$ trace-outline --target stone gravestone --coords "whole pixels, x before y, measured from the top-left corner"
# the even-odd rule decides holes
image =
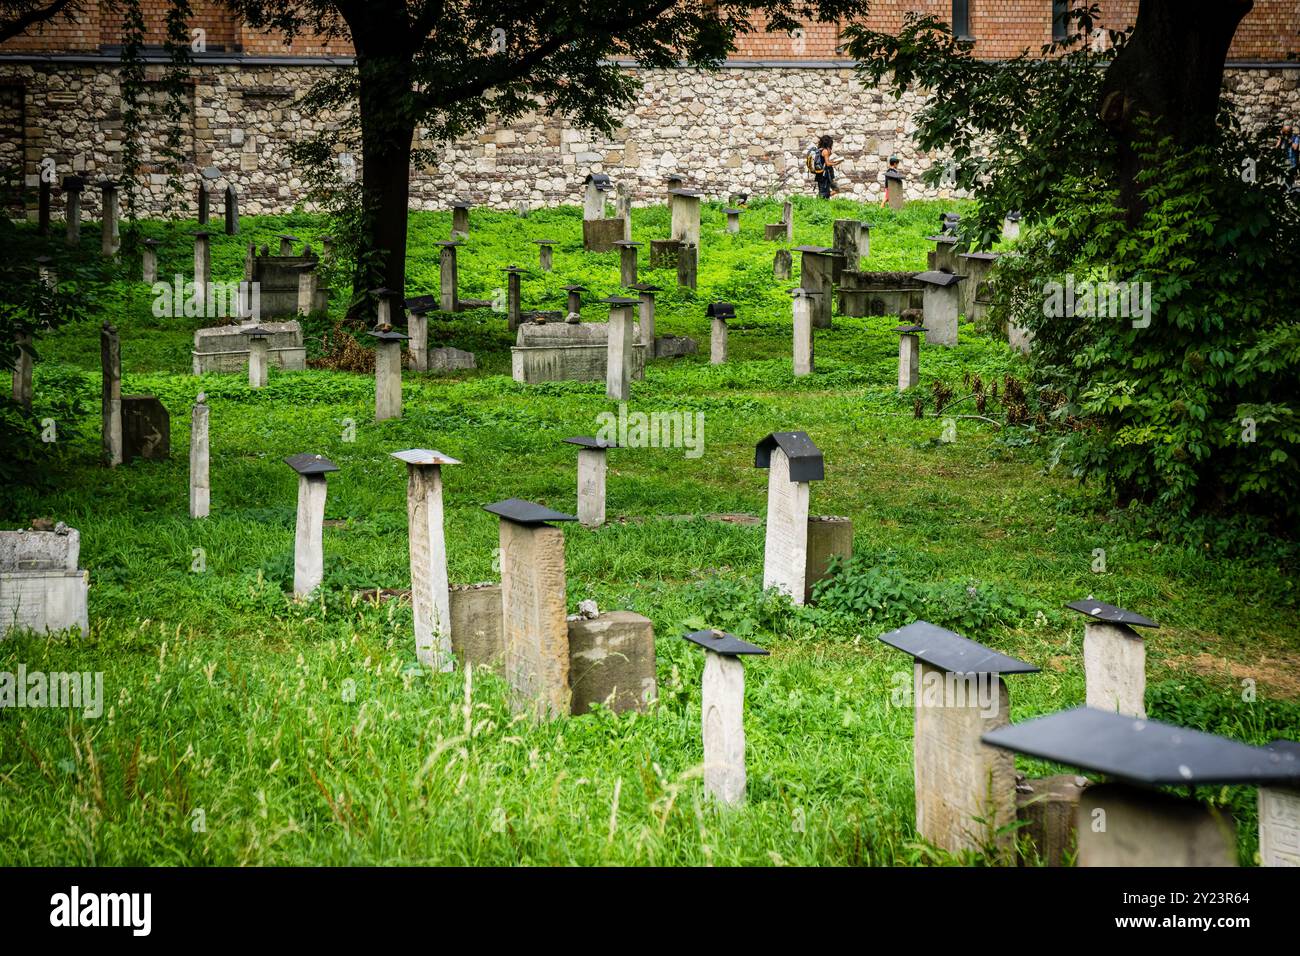
[[[608,611],[592,617],[576,615],[568,619],[569,677],[571,692],[571,714],[576,716],[588,713],[594,705],[601,704],[616,713],[648,710],[657,698],[655,641],[652,622],[642,615],[627,611]]]
[[[967,277],[945,272],[930,271],[916,274],[915,279],[923,284],[923,319],[927,334],[926,343],[948,347],[956,346],[958,339],[958,314],[961,294],[958,285]]]
[[[768,655],[767,651],[720,630],[710,629],[686,634],[686,639],[706,649],[706,658],[702,678],[702,730],[704,757],[704,786],[707,795],[725,806],[737,806],[744,801],[747,783],[745,761],[745,740],[743,716],[744,696],[744,670],[741,657],[751,655]]]
[[[37,231],[39,236],[44,237],[49,234],[51,218],[51,205],[53,185],[44,175],[40,175],[38,182],[38,227]]]
[[[440,310],[446,312],[459,312],[458,297],[458,277],[457,248],[460,243],[457,239],[434,243],[441,247],[440,258]]]
[[[679,241],[685,246],[696,246],[700,244],[701,231],[700,220],[701,194],[693,190],[681,189],[673,189],[670,194],[671,226],[670,237]]]
[[[662,289],[652,284],[644,283],[637,283],[630,287],[638,291],[639,303],[638,315],[640,327],[640,343],[648,348],[646,359],[655,358],[655,294]]]
[[[740,228],[740,216],[743,210],[738,208],[725,208],[723,211],[726,216],[726,222],[725,231],[729,234],[739,234]]]
[[[318,262],[314,260],[310,260],[297,266],[298,276],[298,294],[296,311],[298,315],[307,316],[315,309],[317,298],[317,274],[316,269]]]
[[[615,244],[623,239],[624,228],[622,220],[616,219],[583,220],[583,232],[584,250],[592,252],[601,253],[613,251],[617,248]]]
[[[148,460],[167,460],[170,456],[170,419],[167,410],[156,396],[148,395],[122,396],[121,405],[123,460],[128,462],[136,458]]]
[[[1300,867],[1300,783],[1288,787],[1261,786],[1258,791],[1259,849],[1260,865],[1267,867]],[[1268,745],[1268,749],[1290,755],[1293,760],[1300,761],[1300,743],[1287,740],[1277,740]]]
[[[545,381],[608,381],[610,323],[606,322],[526,322],[519,327],[516,345],[511,348],[512,377],[515,381],[527,384]],[[642,380],[649,347],[638,342],[631,346],[630,380]]]
[[[428,312],[437,306],[431,302],[413,304],[408,300],[408,318],[407,323],[408,345],[407,351],[413,368],[417,371],[427,371],[429,367],[428,324]]]
[[[463,664],[474,668],[485,666],[498,667],[501,663],[504,655],[501,586],[490,583],[451,586],[449,593],[452,647],[457,659]]]
[[[1087,706],[1139,718],[1145,718],[1145,649],[1143,637],[1133,628],[1156,628],[1158,624],[1144,616],[1090,598],[1070,603],[1066,606],[1091,618],[1085,625],[1083,648]]]
[[[1254,747],[1234,740],[1148,719],[1144,720],[1084,706],[1011,725],[985,735],[985,744],[1107,776],[1109,782],[1088,786],[1080,796],[1076,818],[1079,866],[1237,866],[1237,844],[1234,823],[1223,809],[1195,800],[1172,796],[1156,787],[1216,788],[1227,785],[1290,786],[1300,777],[1300,755],[1270,748]]]
[[[904,187],[904,178],[898,170],[889,169],[884,173],[886,200],[890,208],[897,211],[903,209],[905,204]]]
[[[210,508],[210,456],[209,429],[210,409],[206,402],[206,394],[200,391],[193,407],[191,425],[189,491],[189,514],[192,519],[208,517]]]
[[[539,247],[539,269],[543,272],[549,272],[553,271],[553,248],[555,244],[555,240],[547,239],[533,240]]]
[[[792,271],[792,255],[790,250],[780,249],[774,254],[773,273],[774,278],[779,279],[789,279]]]
[[[677,278],[679,287],[683,287],[693,289],[697,288],[698,258],[698,246],[682,244],[679,248],[677,263]]]
[[[935,243],[935,249],[927,253],[927,263],[932,271],[956,272],[957,262],[956,247],[959,239],[954,235],[948,234],[940,234],[926,237],[927,240]]]
[[[248,384],[251,389],[259,389],[265,387],[268,382],[269,354],[269,344],[270,330],[259,326],[241,327],[241,333],[247,337],[248,357]]]
[[[1014,211],[1007,214],[1005,218],[1002,233],[1003,240],[1014,241],[1019,238],[1020,232],[1021,213]]]
[[[102,196],[101,228],[101,251],[104,256],[115,256],[120,246],[119,223],[119,184],[115,181],[106,179],[99,182]]]
[[[1040,669],[924,621],[917,621],[905,627],[879,636],[881,641],[913,657],[915,822],[918,835],[950,853],[986,850],[1008,860],[1015,843],[1012,827],[1016,817],[1014,756],[980,742],[985,734],[1009,723],[1009,700],[1002,674],[1035,673]]]
[[[988,281],[1000,254],[995,252],[970,252],[960,254],[956,257],[962,264],[963,271],[968,278],[962,288],[961,299],[959,307],[962,314],[971,322],[976,318],[977,304],[982,285]]]
[[[142,244],[142,282],[151,285],[158,281],[157,256],[157,247],[162,243],[155,239],[143,239]]]
[[[476,368],[476,358],[474,353],[448,346],[428,349],[428,371],[439,373]]]
[[[324,456],[302,453],[283,459],[299,476],[298,504],[295,537],[295,568],[293,590],[295,599],[307,598],[319,586],[323,578],[323,525],[327,492],[326,475],[340,469]]]
[[[919,382],[919,333],[927,331],[923,325],[913,323],[898,326],[896,330],[900,335],[898,379],[898,391],[907,391]]]
[[[59,522],[52,531],[18,530],[0,531],[0,641],[11,631],[29,631],[37,633],[53,633],[78,628],[83,636],[88,633],[88,572],[79,568],[80,532]]]
[[[626,184],[621,183],[616,187],[615,218],[623,223],[623,240],[631,240],[632,212],[632,200]]]
[[[870,224],[857,220],[834,220],[833,225],[833,235],[832,248],[845,257],[845,267],[851,270],[858,270],[861,260],[869,255]]]
[[[682,244],[678,240],[668,239],[664,240],[650,240],[650,265],[651,269],[666,268],[676,269]]]
[[[824,480],[824,461],[820,451],[805,432],[776,432],[768,435],[756,445],[755,467],[769,470],[767,510],[765,538],[763,587],[777,589],[788,595],[795,604],[804,604],[808,555],[808,537],[810,482]]]
[[[194,271],[193,280],[195,288],[195,299],[198,305],[200,314],[204,314],[207,308],[211,277],[211,258],[209,237],[210,233],[204,231],[194,233],[194,248],[193,259]]]
[[[225,235],[235,235],[239,233],[239,221],[238,198],[237,190],[233,184],[228,184],[224,194]]]
[[[636,333],[632,308],[639,306],[639,300],[625,297],[612,296],[602,300],[611,306],[608,328],[606,371],[607,397],[619,401],[627,401],[630,396],[630,384],[633,374],[633,351],[636,344]]]
[[[579,446],[577,465],[577,519],[582,526],[590,528],[601,527],[605,521],[607,458],[607,449],[619,447],[614,443],[587,436],[564,438],[564,442]]]
[[[447,550],[444,529],[442,467],[461,463],[435,450],[409,449],[391,455],[408,466],[408,531],[413,618],[417,659],[423,665],[442,672],[451,671],[454,666],[451,613],[447,566]]]
[[[540,717],[556,717],[571,713],[570,664],[566,602],[565,548],[563,531],[548,522],[577,520],[572,516],[514,498],[484,506],[486,510],[501,517],[499,530],[503,632],[503,660],[505,676],[512,689],[513,708]]]
[[[610,178],[607,174],[599,173],[589,173],[584,180],[584,206],[583,215],[584,221],[604,220],[606,211],[606,195],[612,187]]]
[[[65,241],[67,245],[74,246],[79,245],[80,229],[80,198],[86,182],[80,177],[74,175],[65,177],[62,183],[62,189],[66,198],[66,232]]]
[[[817,582],[830,577],[829,567],[833,559],[838,558],[847,561],[853,555],[853,526],[850,518],[838,516],[810,516],[808,520],[807,547],[804,600],[805,604],[812,602],[812,588]]]
[[[708,305],[706,314],[710,319],[711,328],[710,341],[710,364],[718,365],[726,363],[728,354],[728,330],[727,321],[735,318],[735,309],[733,303],[721,302],[715,302]]]
[[[12,396],[14,401],[27,410],[31,410],[33,395],[33,379],[34,363],[33,338],[30,333],[20,332],[15,335],[15,342],[18,352],[12,374]]]
[[[375,422],[402,417],[402,343],[409,337],[386,326],[382,326],[366,333],[376,340],[375,357]]]
[[[793,346],[792,351],[793,373],[796,378],[812,374],[815,369],[814,338],[814,317],[817,307],[817,299],[823,297],[821,293],[802,288],[792,290],[792,312]]]
[[[508,329],[511,333],[516,332],[522,320],[521,295],[521,278],[525,271],[517,266],[511,265],[502,270],[507,274],[507,293],[506,298]]]
[[[451,239],[466,238],[470,230],[470,214],[471,204],[467,201],[459,200],[452,203],[452,216]]]
[[[101,330],[101,380],[102,443],[104,463],[110,467],[115,467],[123,462],[123,444],[120,340],[115,327],[105,321]]]
[[[812,322],[813,328],[830,328],[832,324],[832,306],[835,264],[838,259],[833,250],[826,247],[800,246],[793,250],[801,253],[800,276],[800,287],[806,292],[814,295]]]
[[[618,240],[613,244],[619,248],[620,258],[620,283],[625,289],[635,286],[638,281],[638,250],[642,243],[625,240]]]

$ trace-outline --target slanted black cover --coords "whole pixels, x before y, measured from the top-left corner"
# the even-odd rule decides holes
[[[710,318],[717,318],[726,319],[735,317],[735,308],[733,304],[728,302],[716,302],[709,304],[706,313]]]
[[[757,655],[768,655],[770,652],[724,631],[713,629],[707,629],[685,634],[685,639],[716,653],[726,656]]]
[[[977,252],[960,253],[961,257],[984,261],[995,261],[1002,253],[986,251],[975,251]]]
[[[769,468],[772,448],[779,446],[785,453],[790,463],[790,476],[792,481],[805,482],[824,479],[824,463],[822,454],[805,431],[773,432],[756,444],[755,468]]]
[[[162,244],[162,241],[157,239],[148,238],[141,241],[143,245],[150,246],[158,246]]]
[[[794,247],[793,251],[797,251],[804,253],[823,255],[828,255],[833,253],[834,249],[830,247],[821,247],[805,245]]]
[[[988,673],[1005,674],[1038,672],[1039,668],[1026,662],[1010,657],[953,632],[924,621],[917,621],[902,628],[880,635],[879,640],[908,654],[918,660],[951,673]]]
[[[910,325],[902,325],[896,328],[896,331],[900,333],[911,333],[924,332],[928,331],[924,326],[916,324]]]
[[[219,168],[214,165],[209,165],[202,170],[201,173],[202,177],[211,180],[215,180],[221,178],[221,172]]]
[[[289,240],[295,242],[300,241],[298,237],[294,235],[290,234],[278,234],[276,238]]]
[[[938,243],[954,244],[958,242],[958,237],[952,234],[941,234],[924,237],[926,240]]]
[[[337,465],[323,456],[307,453],[302,453],[286,457],[283,461],[301,475],[308,476],[321,475],[340,470]]]
[[[543,245],[553,245],[557,243],[557,240],[549,239],[538,239],[532,241],[536,244]]]
[[[632,306],[641,304],[639,298],[634,298],[622,296],[610,296],[603,299],[597,300],[601,303],[609,304],[610,306],[615,308]]]
[[[989,745],[1147,785],[1250,784],[1272,782],[1300,782],[1300,756],[1292,752],[1252,746],[1227,738],[1151,720],[1144,720],[1097,709],[1079,707],[990,731],[981,738]]]
[[[406,298],[404,304],[409,311],[422,312],[439,308],[440,304],[440,297],[429,294]]]
[[[434,242],[434,244],[445,247],[455,247],[463,244],[463,240],[459,239],[450,239],[448,240],[439,240]]]
[[[1069,608],[1104,622],[1139,627],[1158,628],[1158,624],[1145,616],[1102,602],[1090,598],[1072,602],[1065,605]]]
[[[563,439],[563,442],[577,445],[585,448],[602,449],[607,449],[620,447],[616,443],[603,440],[595,437],[585,436],[576,436]]]
[[[917,273],[914,277],[917,281],[941,287],[949,287],[965,279],[967,276],[935,270]]]
[[[64,176],[61,187],[64,192],[81,192],[85,187],[85,181],[82,177],[74,175]]]
[[[510,274],[516,274],[521,275],[527,273],[527,270],[516,265],[511,265],[503,268],[501,271]]]
[[[375,338],[381,341],[399,341],[408,340],[410,337],[389,327],[368,330],[367,335]]]
[[[736,215],[740,214],[744,210],[737,208],[726,208],[723,210],[724,214],[732,215]]]
[[[565,514],[535,503],[516,498],[511,498],[484,506],[484,510],[519,524],[534,525],[562,521],[577,521],[576,516]]]
[[[451,203],[451,208],[455,209],[460,208],[471,208],[472,204],[467,200],[456,200]]]
[[[588,291],[586,287],[581,285],[567,285],[562,287],[566,291],[571,291],[583,292]]]
[[[693,198],[697,198],[703,195],[699,191],[682,188],[676,188],[669,191],[671,195]]]
[[[639,247],[645,244],[641,241],[625,240],[616,240],[611,244],[622,247]]]
[[[1015,222],[1019,222],[1023,215],[1018,211],[1013,211],[1008,213],[1005,217],[1007,221]]]
[[[661,287],[645,282],[639,282],[629,287],[643,293],[651,293],[661,291]],[[583,287],[575,287],[580,289]]]
[[[593,173],[584,178],[584,184],[590,183],[595,185],[599,191],[608,191],[612,186],[610,178],[608,174],[600,173]]]

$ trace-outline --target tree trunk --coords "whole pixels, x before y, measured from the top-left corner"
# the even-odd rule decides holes
[[[358,44],[356,52],[359,78],[359,115],[362,149],[362,195],[363,207],[361,243],[354,268],[353,305],[349,312],[349,320],[372,322],[376,312],[374,300],[366,294],[371,289],[386,287],[404,295],[404,287],[410,164],[415,125],[406,109],[411,94],[410,59],[406,51],[388,50],[373,52]]]
[[[1143,120],[1153,124],[1156,134],[1171,136],[1177,144],[1188,146],[1208,142],[1214,135],[1226,56],[1239,23],[1252,7],[1254,0],[1141,0],[1131,38],[1107,70],[1102,92],[1101,119],[1117,135],[1119,151],[1119,184],[1122,202],[1132,223],[1142,210],[1136,178],[1143,165],[1135,147]]]

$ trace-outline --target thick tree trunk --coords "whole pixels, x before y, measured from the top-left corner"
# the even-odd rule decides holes
[[[1214,134],[1226,57],[1238,24],[1253,6],[1253,0],[1141,0],[1131,39],[1108,68],[1103,88],[1100,118],[1118,137],[1121,199],[1132,220],[1142,210],[1136,177],[1143,167],[1134,145],[1140,134],[1142,121],[1154,124],[1156,133],[1171,136],[1178,144],[1191,145],[1208,142]]]
[[[362,242],[354,269],[353,306],[348,315],[353,321],[372,321],[376,311],[374,301],[364,293],[383,286],[404,294],[410,162],[415,125],[405,110],[410,94],[409,56],[400,51],[369,52],[358,46],[359,103],[362,149],[362,189],[363,203]]]

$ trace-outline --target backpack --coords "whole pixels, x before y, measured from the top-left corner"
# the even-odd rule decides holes
[[[813,146],[807,152],[805,156],[805,164],[808,172],[816,175],[825,172],[825,160],[819,147]]]

